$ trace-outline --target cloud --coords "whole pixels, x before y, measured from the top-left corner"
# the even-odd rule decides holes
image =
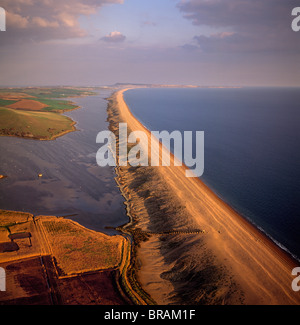
[[[195,45],[189,44],[185,44],[179,47],[181,48],[188,51],[195,51],[199,49],[199,47]]]
[[[229,53],[236,52],[234,53],[247,52],[251,52],[254,50],[253,45],[256,42],[248,36],[242,34],[231,32],[222,32],[220,33],[215,33],[208,36],[200,35],[194,37],[194,40],[197,44],[199,49],[204,52],[218,52]],[[256,44],[256,51],[257,49],[258,44]]]
[[[7,30],[5,37],[9,40],[25,40],[44,41],[56,39],[63,39],[83,37],[88,33],[80,26],[79,19],[82,16],[88,16],[96,13],[105,4],[123,3],[123,0],[63,0],[65,1],[55,0],[2,0],[0,5],[7,11]]]
[[[33,17],[31,23],[32,21],[32,24],[38,27],[47,28],[57,28],[59,27],[59,23],[56,21],[49,21],[43,18],[39,17]]]
[[[300,3],[296,0],[225,0],[181,0],[178,4],[179,9],[185,18],[191,20],[194,25],[201,26],[208,26],[218,31],[208,36],[201,35],[196,35],[193,40],[202,51],[211,52],[221,51],[228,52],[259,52],[263,51],[267,52],[276,51],[299,51],[299,40],[297,35],[291,31],[291,10]]]
[[[23,17],[17,13],[7,12],[7,18],[6,16],[7,22],[8,27],[14,27],[20,29],[24,29],[28,27],[29,23],[29,21],[27,17]]]
[[[177,6],[187,19],[191,19],[195,25],[205,25],[215,27],[222,27],[233,26],[245,29],[249,26],[274,26],[274,22],[277,22],[277,24],[282,25],[285,20],[290,18],[292,8],[299,4],[298,0],[216,0],[181,0]],[[285,17],[287,13],[289,15]]]
[[[106,42],[113,43],[118,43],[123,42],[126,38],[126,36],[117,31],[114,31],[100,39]]]
[[[142,24],[142,26],[153,26],[153,27],[157,26],[157,23],[156,23],[152,21],[143,21]]]

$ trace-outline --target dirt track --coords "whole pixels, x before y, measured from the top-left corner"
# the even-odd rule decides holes
[[[72,305],[81,304],[88,305],[92,304],[105,305],[121,305],[129,302],[122,298],[115,283],[116,271],[111,271],[93,272],[77,276],[62,278],[58,278],[50,256],[43,256],[42,259],[38,257],[0,264],[5,268],[7,276],[7,292],[0,292],[0,305]]]
[[[6,292],[0,292],[0,304],[16,304],[20,305],[43,304],[64,304],[101,304],[108,305],[131,304],[130,300],[123,291],[120,285],[120,272],[126,272],[128,264],[123,262],[129,258],[126,253],[128,249],[128,242],[121,236],[110,237],[85,228],[70,220],[53,217],[34,217],[30,214],[8,211],[0,211],[0,243],[8,243],[10,237],[14,239],[14,243],[18,246],[17,250],[0,253],[0,266],[6,270]],[[75,255],[74,266],[71,270],[71,274],[67,274],[68,266],[72,266],[74,262],[67,264],[58,264],[63,256],[71,257],[72,250],[86,253],[79,255]],[[114,258],[107,259],[111,253],[122,248],[120,255],[114,254]],[[31,241],[17,234],[24,234],[25,230],[30,236]],[[68,240],[69,244],[65,245],[64,239]],[[98,252],[93,249],[98,246]],[[49,225],[51,225],[51,230],[49,233]],[[60,247],[65,250],[56,249]],[[93,264],[91,258],[95,259]]]

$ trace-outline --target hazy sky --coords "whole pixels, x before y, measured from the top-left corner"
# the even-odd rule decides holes
[[[293,17],[291,13],[294,7],[300,6],[299,0],[0,0],[0,6],[6,10],[7,32],[0,32],[0,86],[12,85],[105,85],[117,82],[210,85],[243,86],[300,86],[300,32],[294,32],[291,28]]]

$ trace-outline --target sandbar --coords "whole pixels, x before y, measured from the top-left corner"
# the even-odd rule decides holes
[[[276,245],[265,235],[214,194],[199,178],[189,178],[185,176],[186,166],[177,167],[172,164],[175,158],[171,155],[171,167],[117,167],[118,173],[117,181],[126,200],[127,210],[131,218],[131,223],[123,228],[132,233],[138,229],[148,235],[134,240],[136,259],[136,278],[147,293],[159,304],[210,304],[285,305],[300,303],[300,294],[292,290],[291,285],[293,278],[291,271],[300,264]],[[142,131],[147,133],[149,144],[151,140],[151,132],[134,117],[123,98],[123,93],[131,88],[116,91],[109,100],[108,113],[110,128],[118,138],[118,123],[126,121],[129,131]],[[200,233],[187,232],[186,229],[203,229]],[[158,234],[163,231],[171,234]]]

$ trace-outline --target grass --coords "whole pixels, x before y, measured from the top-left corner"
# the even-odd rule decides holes
[[[80,96],[85,95],[91,95],[95,94],[94,92],[90,91],[87,89],[65,88],[61,87],[63,88],[33,88],[27,89],[29,88],[21,89],[28,94],[40,99],[43,98],[63,98]]]
[[[28,238],[15,240],[20,247],[19,251],[0,254],[0,263],[7,260],[13,260],[20,257],[37,256],[44,254],[53,254],[57,263],[58,269],[61,270],[63,275],[68,275],[90,271],[111,269],[115,269],[120,266],[122,259],[122,250],[125,240],[122,236],[108,236],[102,233],[87,229],[68,219],[38,216],[33,221],[33,215],[28,213],[0,210],[0,242],[10,242],[9,234],[27,232],[31,233],[32,246],[29,245]]]
[[[26,225],[30,219],[31,221],[32,219],[32,215],[27,213],[10,211],[2,210],[0,210],[0,242],[2,242],[9,241],[8,236],[11,232],[12,228],[16,233],[15,229],[18,229],[18,227],[23,227],[25,223]]]
[[[4,243],[10,242],[9,234],[28,232],[32,235],[31,240],[32,245],[31,246],[28,238],[19,239],[15,240],[19,248],[17,251],[9,252],[2,252],[0,255],[0,264],[8,261],[12,261],[16,259],[25,258],[35,256],[39,256],[41,253],[41,247],[39,242],[37,239],[37,235],[33,220],[33,215],[28,213],[14,211],[10,211],[0,210],[0,242]]]
[[[48,105],[48,107],[46,107],[42,110],[45,111],[51,111],[55,112],[71,110],[77,108],[77,106],[68,101],[60,101],[52,99],[39,99],[38,101],[44,104]]]
[[[80,272],[103,269],[114,268],[120,264],[121,260],[122,246],[124,239],[120,236],[108,236],[104,234],[93,231],[89,231],[75,223],[69,220],[60,218],[47,219],[41,219],[43,227],[46,231],[54,255],[55,255],[59,268],[66,274],[72,274]]]
[[[39,87],[35,88],[29,87],[31,88],[8,88],[10,89],[4,88],[0,89],[0,97],[2,93],[3,94],[12,93],[12,94],[17,93],[22,93],[39,99],[52,98],[63,98],[79,96],[86,95],[91,95],[95,94],[95,93],[91,91],[87,88],[88,89],[80,88],[75,88],[55,87],[57,88]]]
[[[60,135],[74,130],[74,122],[69,118],[63,115],[47,112],[22,111],[5,108],[0,108],[0,135],[5,136],[15,136],[45,140],[49,140],[54,138]]]
[[[5,227],[8,226],[12,226],[19,223],[23,223],[29,221],[27,220],[33,217],[33,215],[31,214],[22,212],[8,211],[4,210],[0,210],[0,228],[1,226]]]
[[[45,88],[47,87],[37,88],[32,87],[28,88],[0,88],[0,135],[5,136],[14,136],[26,138],[31,138],[43,140],[50,140],[67,133],[75,130],[73,121],[68,117],[57,114],[77,108],[72,102],[64,100],[58,100],[58,98],[63,98],[87,95],[95,95],[89,88],[71,88],[67,87]],[[16,105],[10,108],[6,106],[17,103]],[[34,102],[41,103],[36,106]],[[44,108],[42,104],[46,105]]]
[[[0,106],[5,106],[13,104],[17,102],[17,100],[11,100],[1,99],[0,97]]]

